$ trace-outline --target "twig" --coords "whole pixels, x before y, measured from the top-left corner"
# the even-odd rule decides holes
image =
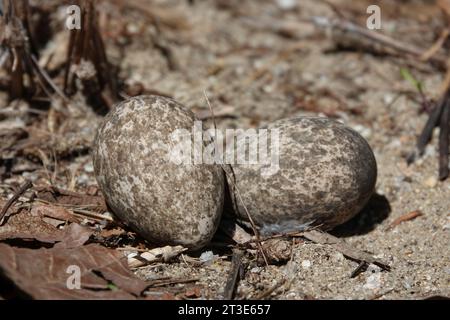
[[[382,297],[391,292],[394,291],[394,288],[389,288],[384,291],[380,293],[375,294],[367,299],[368,300],[377,300]]]
[[[63,91],[70,95],[79,89],[76,83],[77,78],[81,81],[83,93],[88,99],[92,103],[102,111],[107,111],[118,98],[118,88],[116,76],[112,70],[112,66],[108,61],[105,51],[105,46],[101,36],[96,17],[96,2],[92,0],[79,0],[76,2],[82,9],[82,17],[83,25],[81,29],[71,31],[68,45],[67,56],[67,61],[64,72],[64,87]]]
[[[419,156],[423,155],[426,146],[431,139],[434,128],[438,125],[440,126],[439,145],[439,180],[445,180],[449,175],[449,171],[448,167],[449,163],[449,147],[450,105],[450,88],[446,88],[445,93],[433,109],[431,114],[430,114],[425,126],[417,140],[417,151]],[[407,163],[410,164],[415,161],[416,153],[414,150],[407,158]],[[449,81],[447,85],[450,85]]]
[[[440,121],[439,149],[439,180],[445,180],[449,175],[449,137],[450,115],[450,98],[448,98],[445,103],[442,113]]]
[[[106,215],[99,214],[95,212],[87,210],[74,207],[74,205],[68,204],[61,204],[48,201],[41,199],[37,198],[36,201],[45,204],[52,205],[56,207],[60,207],[64,208],[69,209],[68,211],[74,215],[87,217],[95,220],[99,220],[101,221],[105,220],[109,222],[120,224],[120,223],[110,216]],[[85,208],[89,206],[81,206]]]
[[[314,230],[315,231],[308,231],[303,233],[304,237],[316,243],[330,245],[337,250],[349,258],[356,261],[370,263],[376,265],[386,271],[390,271],[391,267],[382,261],[376,258],[369,254],[357,249],[352,247],[346,243],[342,240],[331,235],[327,233]]]
[[[439,49],[443,48],[442,47],[449,35],[450,31],[448,28],[447,28],[442,31],[440,36],[436,42],[427,50],[421,55],[420,60],[424,61],[428,61],[431,57],[437,53]]]
[[[416,147],[418,156],[422,156],[424,153],[426,145],[430,142],[434,128],[439,124],[442,112],[448,98],[449,92],[448,90],[444,95],[435,105],[431,112],[423,129],[421,133],[417,139]],[[416,151],[414,151],[407,157],[407,163],[410,164],[414,162],[416,157]]]
[[[150,282],[147,288],[151,288],[164,286],[176,284],[186,283],[195,282],[199,281],[199,278],[176,279],[169,279],[171,278],[167,279],[158,279]]]
[[[233,183],[236,190],[237,195],[244,209],[251,225],[252,229],[255,234],[257,244],[261,252],[266,265],[267,266],[268,264],[269,266],[268,261],[261,243],[261,238],[258,230],[243,200],[239,190],[233,180]],[[231,166],[230,165],[230,169],[233,170]]]
[[[0,225],[4,224],[3,223],[3,219],[8,210],[23,193],[27,190],[32,187],[33,183],[29,180],[26,180],[20,187],[9,200],[5,204],[0,212]]]
[[[134,253],[128,256],[128,266],[131,268],[136,268],[156,262],[160,262],[162,261],[167,262],[188,249],[181,246],[163,246],[165,247],[154,248],[141,253]]]
[[[242,259],[243,253],[241,250],[235,249],[233,253],[229,275],[224,289],[223,298],[226,300],[230,300],[234,299],[237,287],[243,273]]]
[[[386,229],[387,232],[403,222],[411,220],[423,215],[423,214],[421,211],[417,210],[405,214],[399,217],[392,222]]]
[[[260,236],[259,232],[254,221],[247,208],[242,198],[239,190],[237,186],[230,176],[225,168],[225,165],[221,164],[222,169],[225,175],[229,178],[228,181],[230,181],[235,189],[241,203],[247,216],[253,231],[256,237],[258,247],[262,255],[266,265],[267,266],[269,265],[268,262],[267,258],[265,254],[263,246],[261,245]],[[206,91],[204,91],[204,94],[208,105],[212,114],[213,121],[215,129],[216,131],[217,129],[216,123],[212,107],[206,94]],[[229,165],[228,167],[233,174],[234,177],[234,172],[232,167]]]
[[[268,297],[276,290],[281,287],[286,283],[286,279],[284,277],[283,279],[270,288],[262,292],[261,294],[254,298],[254,300],[260,300],[264,299]]]
[[[350,278],[354,278],[366,270],[368,266],[367,262],[363,261],[361,261],[355,270],[351,273]]]
[[[53,81],[46,71],[40,67],[38,62],[35,56],[31,54],[30,56],[36,71],[38,75],[42,76],[45,80],[60,97],[67,103],[69,100],[67,96],[64,93]]]
[[[363,37],[371,41],[391,48],[398,52],[409,54],[419,59],[424,55],[424,51],[420,48],[414,46],[392,38],[388,36],[359,26],[349,21],[338,19],[329,19],[329,18],[320,16],[311,18],[310,21],[317,26],[325,28],[331,28],[335,30],[352,33]],[[447,65],[446,57],[435,55],[428,58],[428,61],[438,66],[439,68],[446,69]]]
[[[78,209],[72,209],[73,213],[77,215],[85,216],[95,220],[104,220],[110,222],[117,222],[111,217],[106,215],[98,214],[94,212],[86,210]]]
[[[367,47],[372,50],[379,51],[382,49],[383,53],[390,54],[394,51],[397,54],[401,53],[410,55],[421,62],[425,52],[420,48],[383,34],[360,26],[341,17],[335,18],[331,18],[323,16],[317,16],[307,19],[281,21],[264,17],[255,20],[247,18],[243,18],[244,23],[253,27],[268,29],[278,33],[288,34],[293,38],[302,27],[302,23],[311,23],[320,28],[332,30],[332,32],[343,36],[348,40],[352,41],[357,40],[357,45]],[[442,70],[447,68],[446,58],[442,55],[436,54],[429,56],[427,61],[435,65]],[[383,47],[377,48],[373,45],[380,45]],[[390,48],[391,52],[384,49]]]

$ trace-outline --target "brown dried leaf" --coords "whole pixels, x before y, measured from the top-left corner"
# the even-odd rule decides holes
[[[42,204],[43,205],[39,204],[38,205],[34,205],[32,209],[31,208],[31,213],[34,215],[39,215],[39,216],[52,218],[65,222],[65,221],[70,222],[77,222],[78,220],[74,215],[70,213],[67,209],[57,206]]]
[[[283,239],[270,239],[263,242],[262,244],[268,263],[273,264],[285,263],[291,258],[292,252],[292,247],[291,242]],[[265,261],[261,258],[259,262],[262,263]]]
[[[65,231],[62,240],[53,247],[58,248],[67,248],[65,249],[73,248],[81,246],[87,242],[94,231],[88,228],[75,223],[72,223],[63,230]]]
[[[198,298],[202,296],[201,290],[204,289],[200,286],[198,285],[194,285],[189,287],[188,287],[185,292],[184,295],[186,298]]]
[[[52,225],[43,221],[42,216],[33,214],[23,209],[16,209],[14,206],[11,210],[6,223],[0,227],[0,240],[13,239],[33,239],[47,243],[52,243],[62,240],[64,232]]]
[[[37,198],[51,203],[56,203],[60,205],[89,208],[90,210],[101,211],[103,212],[107,210],[106,204],[103,196],[97,195],[91,195],[83,194],[62,189],[52,186],[43,186],[39,187],[36,187],[37,194]]]
[[[116,228],[108,229],[103,229],[100,234],[101,237],[106,238],[110,237],[126,235],[127,232],[123,229],[119,227],[114,227]]]
[[[126,261],[120,252],[94,244],[73,248],[55,248],[47,249],[43,248],[36,250],[11,247],[0,243],[0,266],[1,274],[10,280],[25,294],[35,299],[134,299],[141,294],[147,286],[145,282],[135,277],[126,266]],[[70,271],[70,266],[80,267],[80,289],[69,289],[67,285],[74,273]],[[110,283],[114,284],[115,288],[109,291]]]
[[[63,211],[66,209],[44,205],[35,207],[28,211],[22,208],[13,207],[11,210],[12,212],[4,225],[0,226],[0,240],[13,239],[34,239],[41,242],[50,243],[61,242],[55,246],[62,248],[72,248],[83,245],[93,233],[93,231],[76,223],[72,223],[63,229],[59,229],[54,225],[45,221],[48,214],[61,218],[71,218],[70,213]]]

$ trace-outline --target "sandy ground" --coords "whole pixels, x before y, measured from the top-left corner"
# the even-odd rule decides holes
[[[423,83],[425,92],[430,97],[436,96],[444,74],[424,63],[360,50],[340,50],[332,31],[325,32],[301,20],[315,15],[334,16],[329,6],[310,0],[300,1],[296,7],[283,11],[275,1],[194,1],[193,6],[183,1],[164,1],[165,5],[172,6],[185,16],[190,28],[186,30],[165,30],[160,34],[161,40],[172,51],[171,61],[151,44],[150,36],[155,34],[154,28],[145,24],[140,12],[126,12],[131,21],[128,26],[131,36],[124,50],[109,44],[108,51],[111,60],[120,65],[122,78],[130,85],[138,83],[157,92],[168,94],[202,116],[209,111],[202,92],[206,90],[216,113],[226,115],[217,117],[219,128],[255,127],[277,119],[298,115],[326,115],[334,117],[360,132],[369,142],[376,156],[379,172],[375,196],[358,216],[332,232],[354,246],[372,253],[392,265],[392,271],[386,272],[373,265],[355,278],[349,277],[358,264],[346,258],[330,246],[298,241],[293,246],[293,256],[286,265],[262,267],[246,256],[245,278],[239,284],[236,298],[254,298],[286,279],[267,297],[274,299],[412,299],[438,295],[450,296],[450,178],[443,182],[437,181],[437,134],[423,157],[410,166],[406,165],[406,156],[414,149],[415,141],[428,116],[419,112],[418,94],[413,86],[402,78],[399,68],[406,68]],[[430,3],[406,0],[401,10],[390,4],[382,5],[383,19],[383,32],[424,49],[430,47],[438,35],[442,21],[435,18],[438,11]],[[198,277],[204,298],[218,298],[222,293],[230,266],[230,261],[220,256],[221,252],[207,247],[219,256],[207,264],[196,264],[187,260],[145,267],[136,271],[139,276],[148,279],[164,276],[184,277]],[[95,184],[89,155],[80,155],[69,165],[59,183],[63,188],[71,184],[76,189]],[[359,21],[365,21],[367,2],[332,1]],[[77,116],[83,119],[81,136],[90,142],[99,118],[87,110]],[[419,209],[424,215],[400,224],[391,230],[386,229],[396,218]],[[276,32],[276,24],[296,22],[294,32]],[[140,34],[133,35],[134,30],[145,30]]]
[[[369,142],[375,153],[379,171],[376,194],[361,214],[334,232],[356,247],[372,253],[392,265],[392,272],[384,272],[374,265],[354,279],[349,276],[358,265],[329,246],[307,243],[294,244],[292,260],[283,266],[260,267],[251,262],[247,267],[245,277],[238,287],[238,298],[256,297],[285,278],[288,282],[273,293],[271,298],[281,299],[326,298],[336,299],[415,298],[450,293],[450,236],[450,182],[437,182],[436,142],[429,146],[424,157],[411,166],[406,165],[405,157],[414,147],[416,135],[420,132],[426,120],[426,114],[419,115],[420,106],[414,99],[414,89],[400,76],[400,67],[411,68],[401,60],[359,52],[333,51],[335,44],[329,37],[321,37],[317,30],[306,24],[297,33],[294,39],[287,39],[267,31],[250,28],[243,20],[265,21],[262,17],[280,22],[294,20],[312,15],[331,15],[330,9],[313,1],[304,1],[293,11],[282,12],[272,3],[260,6],[245,0],[235,7],[246,14],[245,18],[232,10],[216,10],[211,5],[200,2],[192,9],[186,9],[193,28],[187,36],[193,43],[174,46],[174,51],[182,70],[174,72],[150,69],[144,65],[148,50],[142,49],[127,53],[122,68],[129,71],[130,77],[146,83],[148,87],[173,94],[176,99],[196,110],[207,107],[201,94],[206,90],[217,113],[228,106],[234,107],[235,119],[219,119],[219,127],[252,126],[285,117],[310,114],[332,114],[361,133]],[[210,266],[196,267],[181,263],[140,270],[138,274],[148,277],[167,275],[194,275],[200,277],[203,285],[211,290],[210,297],[221,295],[227,275],[230,263],[219,259]],[[423,82],[427,92],[433,97],[443,76],[425,67],[409,70]],[[394,20],[387,18],[383,23],[396,36],[415,43],[414,35],[409,39],[396,31],[413,23],[406,14]],[[414,210],[421,210],[424,215],[386,231],[388,225],[398,217]],[[432,35],[424,30],[419,43],[432,43]],[[308,105],[314,105],[315,110],[304,112]],[[140,56],[143,65],[134,63]],[[341,1],[346,7],[351,1]]]

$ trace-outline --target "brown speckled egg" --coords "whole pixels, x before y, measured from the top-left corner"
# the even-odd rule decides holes
[[[249,220],[244,205],[255,222],[261,228],[261,232],[265,234],[298,230],[310,225],[317,225],[326,230],[343,223],[357,214],[367,202],[374,191],[377,173],[376,159],[368,143],[355,131],[338,122],[326,118],[312,117],[299,117],[275,121],[266,127],[268,139],[268,158],[277,154],[274,142],[271,138],[271,130],[278,129],[279,137],[278,150],[278,167],[276,161],[254,164],[231,164],[232,172],[227,174],[234,211],[243,220]],[[236,143],[235,152],[244,152],[249,145]],[[256,153],[260,154],[265,145],[261,144]],[[244,139],[238,136],[237,141]]]
[[[108,204],[117,217],[146,239],[159,244],[180,245],[196,250],[208,243],[217,229],[223,208],[224,194],[224,175],[220,166],[172,161],[172,152],[175,145],[173,133],[177,130],[184,130],[191,133],[195,119],[194,114],[172,99],[156,96],[138,96],[119,103],[105,118],[98,130],[93,151],[93,159],[96,178]]]

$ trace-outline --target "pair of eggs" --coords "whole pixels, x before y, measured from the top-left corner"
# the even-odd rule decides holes
[[[361,210],[374,191],[377,172],[375,157],[368,143],[356,132],[342,124],[326,118],[312,117],[300,117],[276,121],[266,126],[267,132],[277,132],[276,139],[267,145],[267,154],[276,156],[275,162],[240,163],[228,165],[173,161],[174,132],[192,132],[196,119],[193,113],[172,99],[158,96],[138,96],[119,103],[105,118],[98,130],[94,145],[93,159],[96,178],[108,204],[117,217],[139,234],[150,241],[161,244],[182,245],[191,249],[199,249],[209,242],[218,228],[223,210],[225,199],[229,199],[237,217],[245,222],[251,216],[257,226],[268,232],[294,231],[307,225],[317,225],[324,229],[330,229],[348,220]],[[244,146],[239,141],[247,137],[238,137],[236,146]],[[229,190],[230,196],[224,197]],[[243,150],[234,149],[237,153]]]

